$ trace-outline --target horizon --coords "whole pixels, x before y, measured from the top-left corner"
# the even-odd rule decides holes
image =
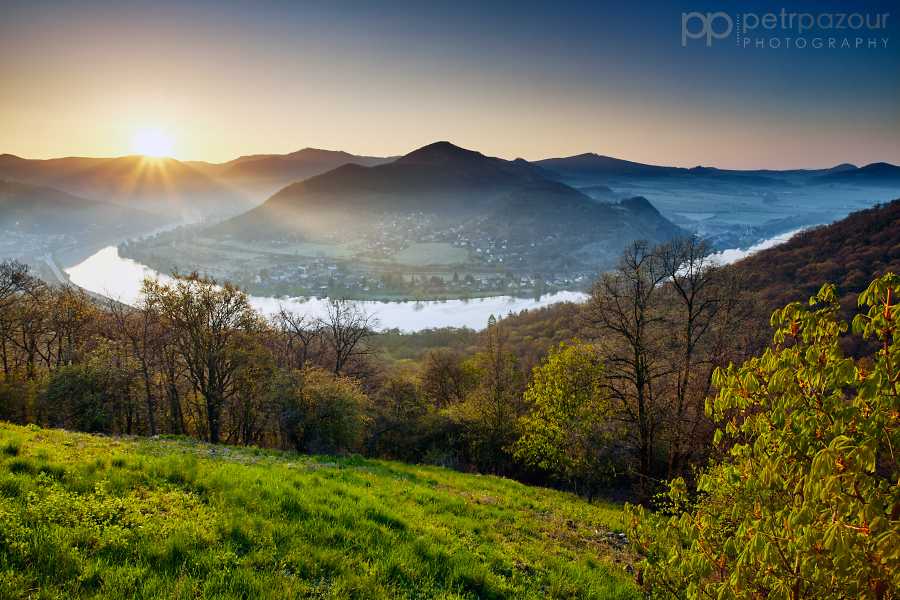
[[[716,2],[701,0],[585,3],[438,1],[414,4],[392,0],[282,3],[202,0],[128,4],[105,0],[31,2],[0,0],[0,132],[0,152],[34,160],[74,157],[114,158],[144,154],[219,164],[244,156],[291,153],[307,147],[375,157],[401,156],[440,139],[494,157],[532,161],[591,153],[639,163],[686,168],[701,166],[738,170],[826,169],[843,164],[900,163],[900,14],[891,14],[892,1],[870,2],[861,10],[849,2]],[[845,32],[829,27],[828,17],[850,16]]]
[[[139,158],[153,160],[171,160],[185,164],[190,163],[200,163],[221,165],[241,158],[250,159],[254,157],[285,156],[308,150],[340,153],[344,152],[353,156],[365,157],[339,149],[331,149],[307,147],[300,149],[287,152],[283,154],[263,153],[237,156],[218,163],[192,159],[180,159],[163,155],[159,156],[138,154],[128,154],[120,156],[62,156],[43,158],[36,158],[24,157],[8,153],[0,153],[0,156],[12,156],[25,160],[66,160],[70,159],[107,160],[113,160],[125,158]],[[538,162],[542,160],[565,159],[586,155],[590,155],[635,163],[668,168],[708,168],[722,170],[745,171],[753,171],[828,170],[847,165],[857,168],[861,168],[875,164],[886,164],[892,166],[900,166],[886,161],[876,161],[864,164],[842,163],[826,166],[817,166],[790,168],[725,168],[714,165],[695,165],[691,167],[680,167],[675,165],[663,164],[642,163],[595,152],[586,152],[578,155],[564,156],[549,156],[533,160],[528,162]],[[400,155],[386,156],[366,156],[370,158],[399,158],[420,149],[436,143],[446,142],[460,148],[462,147],[447,140],[440,140],[421,147],[412,149]],[[499,158],[503,160],[512,161],[518,158],[496,157],[481,153],[489,158]],[[464,148],[462,149],[478,152],[476,148]],[[367,169],[373,167],[361,165]]]

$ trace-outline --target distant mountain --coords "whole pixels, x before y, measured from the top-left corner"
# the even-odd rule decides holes
[[[682,182],[734,183],[757,187],[781,186],[787,183],[815,185],[834,183],[887,187],[900,186],[900,167],[885,163],[874,163],[861,168],[846,163],[827,169],[807,170],[803,169],[785,170],[733,170],[699,166],[688,169],[649,165],[593,154],[583,154],[566,158],[558,158],[535,161],[533,164],[555,174],[559,180],[569,184],[586,185],[590,183],[650,181],[661,179]]]
[[[667,176],[685,170],[680,168],[648,165],[590,153],[587,153],[566,158],[554,158],[534,161],[534,164],[565,178],[577,178],[586,176],[595,177],[599,175],[606,175],[619,177],[625,175],[656,176]]]
[[[307,148],[285,155],[262,155],[242,157],[221,165],[221,169],[216,173],[218,177],[242,189],[255,197],[263,196],[267,197],[293,182],[298,182],[329,171],[345,164],[354,164],[367,167],[393,162],[394,158],[384,158],[352,155],[346,152]]]
[[[654,182],[660,180],[692,184],[698,182],[707,182],[715,184],[732,184],[768,187],[785,184],[778,176],[780,172],[756,172],[723,170],[700,166],[689,169],[674,167],[649,165],[590,153],[564,158],[554,158],[535,161],[533,164],[556,175],[556,179],[573,186],[587,187],[599,184],[625,185],[640,182]]]
[[[416,212],[433,213],[448,219],[459,219],[469,215],[476,206],[496,196],[542,179],[529,168],[460,148],[446,142],[439,142],[425,147],[399,158],[393,162],[372,167],[348,164],[302,182],[294,183],[274,195],[262,205],[223,224],[220,228],[244,237],[264,235],[268,237],[279,231],[312,233],[335,225],[363,227],[376,214],[387,212]]]
[[[149,213],[110,203],[78,197],[55,189],[24,183],[0,181],[0,229],[10,233],[28,233],[33,234],[78,236],[92,232],[98,235],[114,233],[115,228],[141,223],[149,227],[163,224],[165,219]]]
[[[546,178],[543,169],[522,161],[506,161],[461,148],[447,142],[437,142],[414,151],[390,163],[371,167],[347,164],[326,173],[286,187],[257,208],[212,227],[211,232],[248,240],[272,240],[285,236],[300,238],[351,230],[364,231],[384,213],[423,213],[430,216],[435,230],[447,230],[451,227],[474,234],[509,239],[510,253],[516,248],[528,253],[533,246],[557,258],[567,252],[576,252],[589,245],[600,243],[605,252],[616,252],[636,237],[646,237],[656,240],[667,238],[679,230],[663,217],[645,200],[615,205],[598,201],[562,183]],[[596,246],[584,258],[596,264]]]
[[[853,184],[869,186],[890,187],[900,186],[900,167],[882,162],[870,164],[860,168],[856,168],[850,165],[840,169],[836,168],[825,174],[816,177],[809,180],[809,185],[818,185],[838,183],[845,184]]]
[[[50,187],[82,197],[113,202],[159,214],[192,220],[217,214],[233,214],[249,209],[252,205],[250,200],[196,168],[169,158],[149,158],[141,156],[130,156],[110,159],[68,158],[45,160],[30,160],[4,155],[0,160],[0,178]]]
[[[542,179],[529,168],[460,148],[446,142],[438,142],[410,153],[390,163],[371,167],[347,164],[302,182],[294,183],[280,191],[260,206],[221,225],[220,229],[245,237],[264,236],[269,237],[279,231],[312,233],[337,224],[363,227],[376,214],[387,212],[416,212],[433,213],[443,218],[458,220],[470,216],[474,208],[496,196]]]

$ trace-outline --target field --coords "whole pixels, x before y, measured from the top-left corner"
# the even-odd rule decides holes
[[[568,598],[637,598],[641,595],[624,568],[632,559],[618,533],[623,530],[619,508],[587,503],[571,495],[523,485],[499,478],[462,474],[439,468],[367,460],[309,457],[283,452],[211,445],[182,438],[113,438],[0,424],[0,598]]]
[[[422,267],[430,265],[437,265],[450,266],[467,262],[468,254],[466,250],[444,243],[413,243],[409,247],[397,252],[394,256],[396,263],[415,267]]]

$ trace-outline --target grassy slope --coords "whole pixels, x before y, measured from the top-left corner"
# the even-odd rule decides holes
[[[631,559],[609,533],[622,529],[619,509],[586,503],[570,495],[529,487],[504,479],[466,475],[438,468],[357,459],[317,459],[294,454],[209,445],[186,439],[118,439],[0,424],[0,598],[636,598],[639,593],[622,568]]]

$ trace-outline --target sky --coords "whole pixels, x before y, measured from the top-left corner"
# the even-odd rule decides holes
[[[177,159],[220,163],[249,154],[282,154],[310,147],[370,156],[397,156],[441,139],[492,156],[532,160],[595,153],[649,164],[747,169],[827,168],[839,164],[900,163],[900,7],[896,2],[721,0],[624,1],[612,0],[209,0],[0,0],[0,152],[35,159],[75,156],[111,157],[142,153],[162,153]]]

